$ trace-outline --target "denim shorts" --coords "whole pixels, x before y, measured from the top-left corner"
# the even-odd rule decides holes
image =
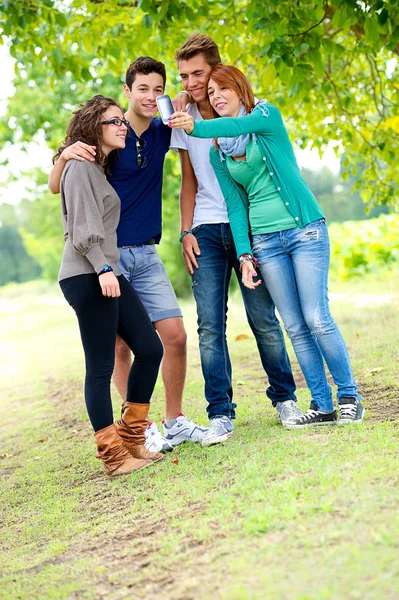
[[[160,258],[157,253],[155,245],[143,245],[126,248],[119,247],[120,257],[118,264],[122,274],[128,280],[139,296],[146,309],[152,323],[175,317],[182,317],[182,313],[179,307],[175,293],[167,275],[165,268]]]

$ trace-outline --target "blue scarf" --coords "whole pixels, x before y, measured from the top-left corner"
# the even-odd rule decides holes
[[[224,137],[218,138],[219,147],[223,154],[230,156],[243,156],[246,152],[246,147],[249,142],[251,138],[250,134],[245,134],[240,136],[232,137]],[[246,115],[245,107],[241,106],[238,116],[241,117]]]

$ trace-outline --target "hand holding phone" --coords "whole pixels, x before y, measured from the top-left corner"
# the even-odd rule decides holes
[[[169,122],[169,118],[175,111],[171,99],[169,95],[163,95],[156,98],[157,105],[159,110],[162,122],[167,126]]]

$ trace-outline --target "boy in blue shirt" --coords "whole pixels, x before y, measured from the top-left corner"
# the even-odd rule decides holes
[[[154,423],[150,423],[146,432],[146,447],[153,451],[167,451],[184,441],[200,441],[206,431],[182,414],[182,399],[186,370],[186,334],[176,297],[156,248],[162,236],[162,175],[165,156],[170,146],[171,130],[158,118],[153,118],[157,112],[156,98],[164,93],[166,74],[164,65],[149,57],[140,57],[131,64],[126,72],[125,95],[128,99],[128,110],[124,115],[130,126],[126,146],[113,161],[109,180],[121,199],[121,217],[117,232],[120,255],[120,269],[139,295],[164,345],[164,355],[162,370],[166,401],[166,417],[163,437]],[[95,148],[79,142],[65,149],[50,173],[49,188],[54,193],[58,193],[62,172],[67,159],[94,160]],[[120,337],[117,337],[115,367],[113,376],[115,384],[122,398],[126,399],[127,379],[131,364],[131,352]]]

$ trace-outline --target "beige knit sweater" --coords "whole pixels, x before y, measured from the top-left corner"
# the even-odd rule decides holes
[[[112,266],[116,275],[121,275],[117,263],[119,259],[116,231],[120,216],[120,199],[106,178],[102,166],[95,162],[70,160],[66,164],[61,180],[61,205],[65,244],[58,280],[60,281],[69,277],[83,274],[98,273],[106,265]]]

